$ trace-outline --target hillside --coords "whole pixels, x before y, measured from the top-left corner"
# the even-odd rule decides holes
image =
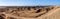
[[[11,6],[11,7],[0,8],[0,16],[1,18],[0,19],[60,19],[59,10],[60,12],[60,7],[58,6],[36,6],[30,7],[32,6],[27,7],[29,6],[23,7],[16,7],[18,6],[14,7]]]

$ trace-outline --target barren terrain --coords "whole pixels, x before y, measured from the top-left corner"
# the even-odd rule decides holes
[[[36,7],[12,7],[0,8],[0,19],[60,19],[60,7],[58,6],[54,6],[44,7],[40,7],[36,6],[38,7],[34,6]]]

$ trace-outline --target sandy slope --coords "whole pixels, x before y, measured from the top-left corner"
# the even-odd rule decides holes
[[[40,17],[36,18],[39,19],[60,19],[60,8],[56,8],[52,10],[45,14]]]
[[[4,9],[4,10],[2,10],[2,13],[0,9],[0,16],[2,17],[0,19],[5,18],[5,19],[60,19],[60,7],[57,7],[57,6],[56,7],[51,7],[46,9],[45,7],[44,9],[37,9],[35,10],[31,8],[31,10],[28,10],[23,8],[22,10],[20,8],[19,11],[16,11],[17,9],[16,8],[13,8],[14,9],[10,8],[9,10],[6,9],[6,10]],[[38,10],[42,12],[36,13]],[[47,9],[49,10],[47,11]],[[13,11],[12,13],[11,11]],[[23,10],[25,10],[23,11]],[[3,12],[3,11],[5,11]],[[14,11],[15,10],[15,11]],[[41,15],[41,16],[40,16]]]

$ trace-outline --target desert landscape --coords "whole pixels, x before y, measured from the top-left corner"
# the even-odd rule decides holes
[[[60,19],[60,6],[8,6],[10,7],[6,6],[4,9],[4,7],[0,8],[0,19]]]

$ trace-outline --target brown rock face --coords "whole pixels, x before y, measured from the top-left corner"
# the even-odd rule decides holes
[[[21,8],[16,8],[18,7],[14,8],[15,7],[11,8],[6,8],[0,9],[0,19],[17,19],[28,18],[36,18],[40,17],[45,14],[49,12],[51,10],[57,8],[55,7],[48,7],[40,8],[42,7],[38,8],[34,7],[34,8],[31,7],[27,8],[29,7],[23,8],[25,7]]]

